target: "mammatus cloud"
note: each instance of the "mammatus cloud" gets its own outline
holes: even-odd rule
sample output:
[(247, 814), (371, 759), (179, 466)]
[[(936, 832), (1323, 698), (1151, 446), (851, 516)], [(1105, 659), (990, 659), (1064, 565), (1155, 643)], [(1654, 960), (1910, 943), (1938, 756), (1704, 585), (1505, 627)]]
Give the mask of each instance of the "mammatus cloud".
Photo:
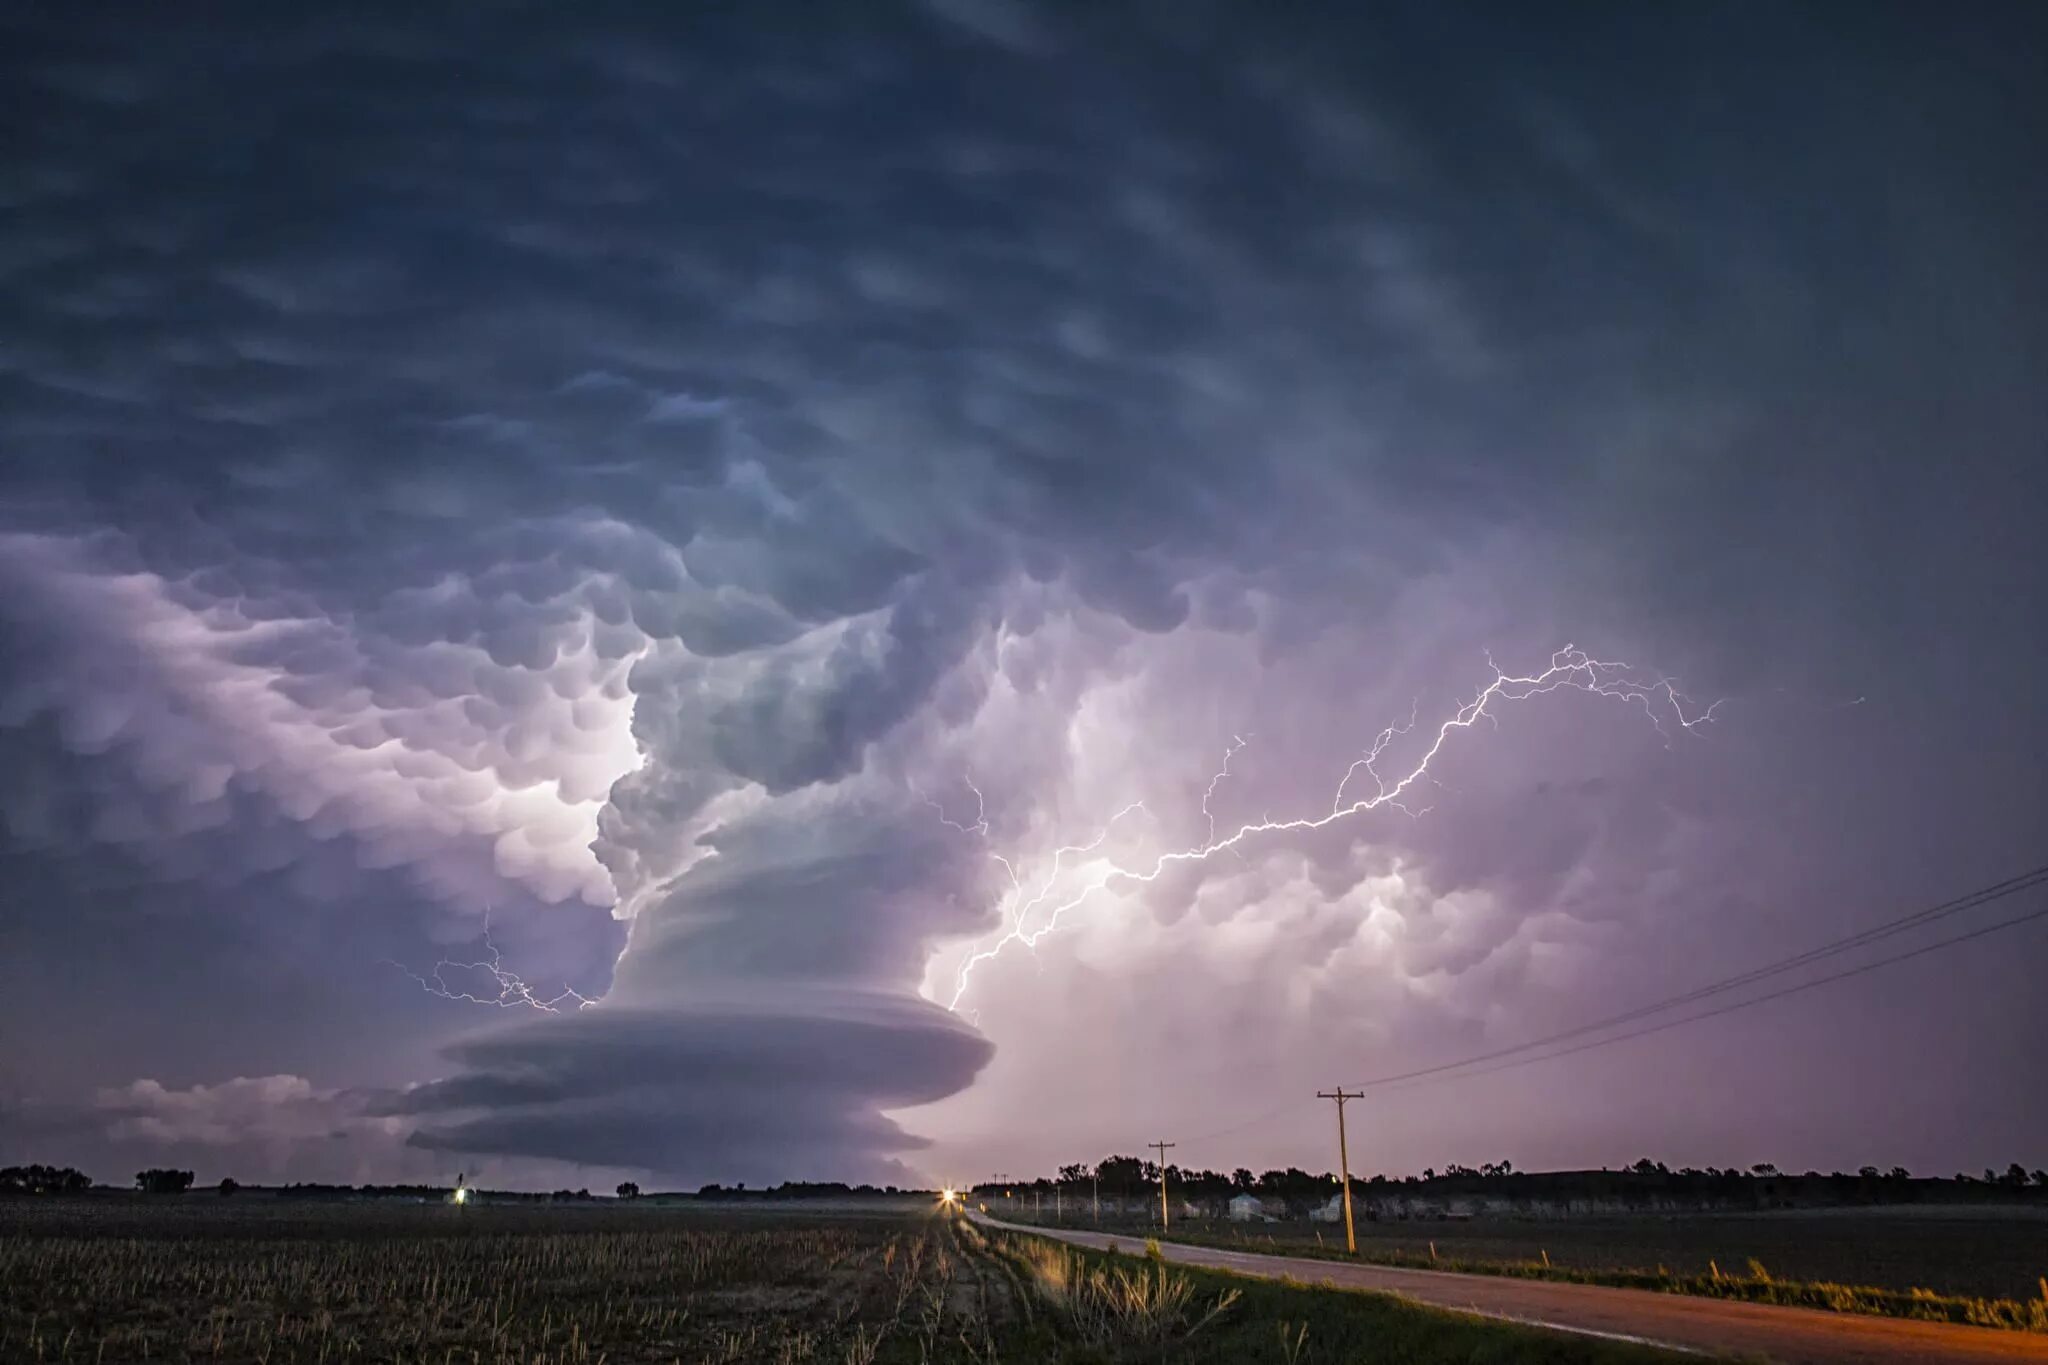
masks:
[[(2019, 127), (1992, 91), (1932, 79), (1904, 39), (1851, 62), (1790, 17), (1746, 37), (1612, 30), (1536, 61), (1556, 36), (1480, 11), (1335, 21), (953, 0), (794, 38), (719, 12), (612, 20), (534, 12), (485, 33), (430, 15), (341, 25), (265, 11), (227, 41), (184, 25), (89, 26), (58, 12), (12, 20), (4, 72), (41, 102), (35, 139), (11, 157), (0, 281), (0, 765), (0, 853), (16, 896), (0, 929), (0, 1029), (70, 1019), (67, 1044), (0, 1077), (104, 1142), (196, 1145), (267, 1105), (286, 1144), (331, 1114), (356, 1165), (589, 1162), (679, 1180), (875, 1174), (986, 1157), (1025, 1106), (1045, 1119), (1013, 1165), (1119, 1137), (1132, 1114), (1190, 1127), (1218, 1088), (1499, 1039), (1858, 915), (1870, 901), (2007, 871), (2037, 827), (2039, 716), (1982, 678), (2032, 675), (2044, 570), (2031, 521), (2039, 321), (1997, 301), (2029, 297), (2033, 209), (2002, 199)], [(1521, 670), (1569, 639), (1731, 702), (1709, 740), (1668, 746), (1640, 717), (1574, 690), (1532, 697), (1445, 748), (1423, 800), (1247, 839), (1142, 880), (1105, 871), (1328, 804), (1374, 736), (1468, 701), (1490, 657)], [(1572, 1161), (1575, 1109), (1541, 1093), (1417, 1109), (1389, 1142), (1419, 1158), (1517, 1126)], [(949, 1014), (962, 960), (1010, 931), (1024, 882), (1136, 803), (1094, 853), (1061, 864), (1092, 891), (1035, 950), (989, 958)], [(419, 984), (436, 961), (487, 961), (573, 1011), (480, 1010)], [(1602, 1087), (1655, 1097), (1605, 1132), (1707, 1143), (1664, 1068)], [(1944, 35), (1995, 67), (2026, 46)], [(1820, 1148), (1861, 1131), (1853, 1093)], [(1961, 1045), (1931, 1026), (1893, 1051)]]

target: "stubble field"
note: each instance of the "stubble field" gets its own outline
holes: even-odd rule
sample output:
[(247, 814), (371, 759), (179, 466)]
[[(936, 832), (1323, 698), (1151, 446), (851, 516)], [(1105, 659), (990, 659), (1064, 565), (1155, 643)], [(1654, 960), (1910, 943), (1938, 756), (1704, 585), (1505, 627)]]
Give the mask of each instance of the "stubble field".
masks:
[(1226, 1362), (1503, 1360), (1618, 1365), (1675, 1359), (1654, 1351), (1461, 1319), (1371, 1296), (1272, 1284), (1162, 1266), (1139, 1256), (1080, 1255), (1033, 1238), (984, 1233), (961, 1220), (918, 1209), (723, 1211), (606, 1205), (585, 1209), (291, 1203), (257, 1196), (0, 1200), (0, 1358), (7, 1361), (438, 1362), (442, 1365), (593, 1365), (597, 1362)]

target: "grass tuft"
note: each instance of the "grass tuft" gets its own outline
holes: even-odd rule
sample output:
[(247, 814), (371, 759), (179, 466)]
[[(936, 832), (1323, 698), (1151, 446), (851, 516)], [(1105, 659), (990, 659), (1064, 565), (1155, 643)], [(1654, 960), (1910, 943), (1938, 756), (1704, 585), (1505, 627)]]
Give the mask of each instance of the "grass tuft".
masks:
[(1050, 1306), (1061, 1313), (1082, 1341), (1101, 1348), (1153, 1347), (1190, 1337), (1214, 1323), (1239, 1299), (1239, 1289), (1224, 1290), (1198, 1312), (1191, 1277), (1168, 1270), (1156, 1240), (1148, 1244), (1148, 1263), (1142, 1266), (1092, 1265), (1083, 1254), (1050, 1240), (1026, 1236), (1012, 1241), (1013, 1252), (1028, 1270), (1034, 1291)]

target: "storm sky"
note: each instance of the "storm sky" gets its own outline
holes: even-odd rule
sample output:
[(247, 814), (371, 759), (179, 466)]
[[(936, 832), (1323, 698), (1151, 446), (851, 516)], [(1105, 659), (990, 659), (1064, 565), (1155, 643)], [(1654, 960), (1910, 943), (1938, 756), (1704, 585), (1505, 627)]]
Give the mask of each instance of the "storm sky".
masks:
[[(209, 7), (11, 6), (0, 41), (9, 130), (0, 164), (0, 1159), (74, 1162), (109, 1180), (158, 1163), (251, 1180), (483, 1179), (526, 1185), (985, 1178), (1177, 1139), (1191, 1166), (1334, 1165), (1324, 1088), (1456, 1061), (1656, 1001), (2047, 862), (2048, 110), (2048, 27), (2037, 5), (1053, 5), (936, 0), (922, 6)], [(1353, 1169), (1397, 1174), (1452, 1163), (1960, 1167), (2042, 1160), (2048, 923), (2033, 923), (1712, 1021), (1470, 1079), (1379, 1090), (1352, 1111)], [(1183, 859), (1247, 824), (1314, 818), (1376, 792), (1357, 758), (1397, 777), (1500, 671), (1535, 675), (1568, 644), (1615, 662), (1456, 726), (1400, 800)], [(2037, 907), (2038, 891), (1886, 946), (1892, 950)]]

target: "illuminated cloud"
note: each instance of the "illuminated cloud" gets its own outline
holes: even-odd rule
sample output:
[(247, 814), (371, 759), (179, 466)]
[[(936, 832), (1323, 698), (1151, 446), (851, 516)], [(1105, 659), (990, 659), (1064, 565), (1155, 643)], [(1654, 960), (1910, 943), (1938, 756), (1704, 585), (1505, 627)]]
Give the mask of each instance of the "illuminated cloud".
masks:
[(169, 1144), (231, 1146), (255, 1140), (287, 1143), (323, 1139), (353, 1117), (344, 1096), (316, 1089), (307, 1079), (289, 1074), (253, 1078), (239, 1077), (214, 1085), (197, 1085), (179, 1091), (148, 1078), (98, 1092), (94, 1107), (107, 1119), (109, 1136)]
[(77, 541), (16, 534), (0, 538), (0, 570), (29, 630), (47, 639), (56, 669), (6, 698), (16, 725), (48, 712), (73, 753), (123, 755), (131, 785), (89, 828), (48, 833), (130, 847), (146, 858), (190, 830), (222, 824), (231, 784), (270, 802), (317, 840), (351, 835), (366, 866), (420, 865), (433, 889), (479, 899), (499, 879), (523, 884), (540, 898), (610, 904), (612, 888), (588, 852), (607, 791), (636, 764), (626, 675), (645, 641), (612, 630), (574, 603), (525, 602), (492, 633), (465, 638), (446, 629), (451, 616), (491, 613), (490, 575), (479, 585), (443, 583), (413, 599), (386, 600), (381, 621), (324, 612), (288, 591), (251, 591), (236, 580), (233, 562), (172, 579), (119, 563), (122, 546), (100, 553)]
[[(1732, 39), (1707, 21), (1602, 19), (1590, 43), (1506, 11), (1309, 19), (1182, 5), (1116, 14), (1016, 0), (946, 0), (792, 36), (722, 10), (603, 18), (535, 10), (484, 30), (428, 14), (340, 24), (271, 9), (232, 29), (45, 13), (10, 21), (0, 74), (39, 102), (36, 135), (9, 155), (0, 261), (0, 633), (0, 1034), (59, 1035), (0, 1079), (109, 1158), (167, 1134), (193, 1145), (268, 1107), (284, 1142), (337, 1114), (326, 1170), (490, 1168), (532, 1182), (582, 1163), (676, 1180), (831, 1176), (1072, 1159), (1144, 1122), (1199, 1130), (1221, 1088), (1285, 1093), (1513, 1037), (1645, 994), (2027, 862), (2039, 824), (2040, 713), (2020, 686), (2040, 665), (2038, 322), (2037, 212), (2000, 191), (2030, 159), (1996, 82), (1939, 79), (1904, 32), (1844, 58), (1794, 17)], [(1271, 839), (1090, 898), (1038, 952), (994, 958), (948, 1014), (961, 958), (1002, 933), (1005, 890), (1136, 801), (1098, 851), (1124, 860), (1199, 841), (1208, 823), (1316, 810), (1383, 727), (1434, 715), (1571, 640), (1730, 701), (1711, 737), (1672, 743), (1640, 714), (1576, 694), (1535, 699), (1446, 751), (1421, 808)], [(1597, 1076), (1612, 1113), (1544, 1094), (1415, 1104), (1378, 1148), (1395, 1162), (1594, 1160), (1593, 1138), (1721, 1164), (1722, 1121), (1641, 1056)], [(1954, 1010), (1950, 1024), (1841, 1044), (1812, 1019), (1755, 1085), (1755, 1114), (1781, 1113), (1825, 1060), (1831, 1117), (1801, 1139), (1841, 1163), (1872, 1116), (1857, 1075), (1980, 1043)], [(520, 979), (601, 999), (587, 1010), (493, 1012), (421, 990), (419, 973), (492, 954)], [(2027, 49), (1987, 28), (1952, 41), (1994, 67)], [(1291, 1130), (1251, 1134), (1275, 1160), (1323, 1161)], [(1974, 1130), (2033, 1132), (2019, 1099)]]

